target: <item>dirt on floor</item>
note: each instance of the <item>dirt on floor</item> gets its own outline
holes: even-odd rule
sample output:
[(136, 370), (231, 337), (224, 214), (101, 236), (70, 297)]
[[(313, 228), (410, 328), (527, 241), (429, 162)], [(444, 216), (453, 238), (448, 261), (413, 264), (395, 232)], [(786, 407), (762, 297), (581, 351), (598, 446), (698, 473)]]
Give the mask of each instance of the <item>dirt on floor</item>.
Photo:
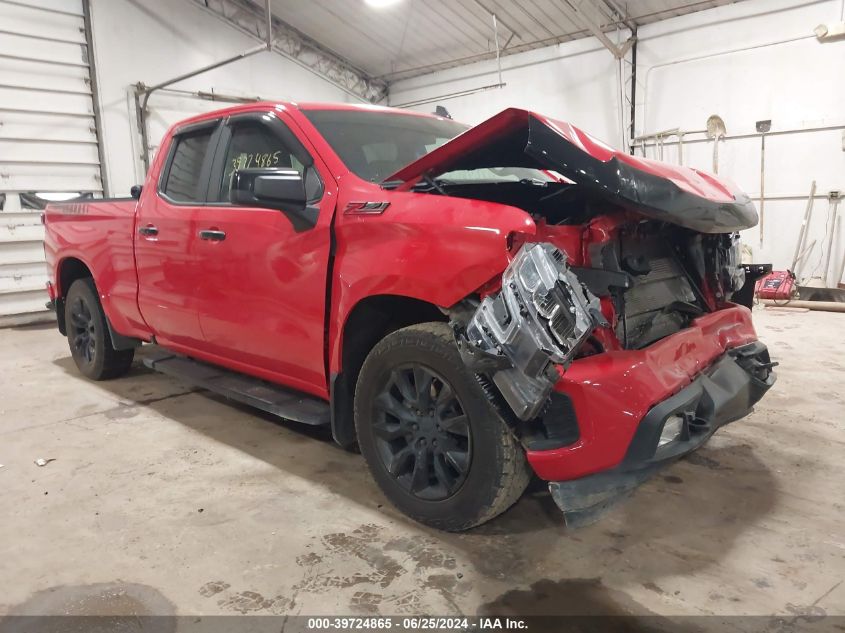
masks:
[(758, 329), (779, 366), (779, 381), (750, 417), (719, 431), (704, 448), (655, 476), (593, 526), (569, 531), (543, 485), (538, 483), (504, 516), (465, 534), (440, 533), (411, 522), (389, 505), (370, 478), (361, 457), (336, 447), (325, 430), (282, 422), (151, 372), (138, 362), (128, 377), (105, 383), (88, 382), (75, 371), (65, 340), (50, 326), (0, 329), (0, 614), (148, 615), (153, 614), (456, 614), (777, 615), (793, 617), (845, 614), (845, 448), (843, 410), (845, 403), (845, 314), (761, 309), (754, 313)]

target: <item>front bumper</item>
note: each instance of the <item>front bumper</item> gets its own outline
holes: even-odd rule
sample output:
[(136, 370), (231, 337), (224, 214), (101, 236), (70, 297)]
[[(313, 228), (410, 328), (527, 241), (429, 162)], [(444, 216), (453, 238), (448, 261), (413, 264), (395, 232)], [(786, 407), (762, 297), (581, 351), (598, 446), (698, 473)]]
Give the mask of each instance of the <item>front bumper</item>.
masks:
[[(766, 346), (756, 341), (729, 350), (709, 368), (683, 389), (652, 407), (639, 423), (622, 462), (612, 469), (573, 480), (550, 482), (549, 487), (556, 504), (563, 511), (568, 525), (575, 526), (590, 523), (615, 501), (672, 461), (697, 449), (720, 427), (745, 416), (776, 381)], [(671, 418), (680, 423), (680, 435), (674, 440), (659, 446), (663, 425)]]
[(577, 426), (574, 441), (568, 441), (573, 434), (560, 431), (565, 440), (555, 444), (527, 445), (526, 458), (538, 476), (545, 481), (562, 481), (575, 479), (614, 468), (623, 461), (640, 423), (652, 407), (679, 392), (702, 374), (729, 350), (755, 342), (757, 337), (751, 322), (751, 312), (747, 308), (733, 305), (697, 318), (688, 327), (641, 350), (611, 351), (574, 361), (556, 384), (551, 404), (567, 405)]
[[(527, 459), (538, 477), (548, 482), (558, 503), (576, 512), (601, 505), (614, 495), (607, 492), (630, 490), (663, 464), (700, 446), (718, 426), (746, 415), (774, 381), (767, 350), (757, 339), (749, 308), (730, 304), (696, 319), (688, 327), (641, 350), (610, 351), (574, 361), (556, 384), (543, 421), (543, 432), (533, 437), (523, 437)], [(663, 414), (672, 415), (675, 404), (680, 405), (692, 424), (683, 440), (657, 449), (660, 431), (652, 420), (659, 418), (658, 428), (663, 426)]]

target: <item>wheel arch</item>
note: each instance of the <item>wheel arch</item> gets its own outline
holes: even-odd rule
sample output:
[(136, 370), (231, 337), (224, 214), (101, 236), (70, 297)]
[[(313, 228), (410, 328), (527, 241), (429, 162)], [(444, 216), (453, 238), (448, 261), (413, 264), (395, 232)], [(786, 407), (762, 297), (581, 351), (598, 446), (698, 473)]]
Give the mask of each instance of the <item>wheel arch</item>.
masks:
[[(82, 260), (73, 256), (62, 259), (57, 268), (56, 314), (58, 329), (62, 335), (67, 335), (67, 327), (65, 313), (65, 298), (70, 287), (76, 280), (89, 278), (94, 286), (95, 294), (99, 295), (95, 278), (89, 266)], [(103, 311), (110, 339), (115, 350), (126, 350), (138, 347), (142, 344), (141, 339), (125, 336), (115, 330), (108, 315)]]
[(446, 322), (448, 318), (438, 306), (424, 300), (402, 295), (373, 295), (361, 299), (348, 313), (340, 333), (341, 339), (339, 343), (341, 354), (340, 370), (330, 375), (332, 434), (335, 441), (345, 448), (352, 448), (356, 442), (353, 405), (355, 388), (361, 367), (368, 354), (379, 341), (393, 331), (415, 324), (436, 321)]

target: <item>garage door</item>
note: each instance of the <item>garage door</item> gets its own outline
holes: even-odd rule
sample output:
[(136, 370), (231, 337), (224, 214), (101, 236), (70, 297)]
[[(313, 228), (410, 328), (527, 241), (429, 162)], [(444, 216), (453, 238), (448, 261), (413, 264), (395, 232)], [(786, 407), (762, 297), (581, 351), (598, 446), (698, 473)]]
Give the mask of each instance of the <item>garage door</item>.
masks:
[(43, 230), (39, 211), (47, 201), (81, 196), (102, 196), (102, 182), (83, 0), (0, 0), (0, 326), (42, 320), (51, 316), (45, 309), (46, 294), (45, 289), (46, 274), (42, 244)]

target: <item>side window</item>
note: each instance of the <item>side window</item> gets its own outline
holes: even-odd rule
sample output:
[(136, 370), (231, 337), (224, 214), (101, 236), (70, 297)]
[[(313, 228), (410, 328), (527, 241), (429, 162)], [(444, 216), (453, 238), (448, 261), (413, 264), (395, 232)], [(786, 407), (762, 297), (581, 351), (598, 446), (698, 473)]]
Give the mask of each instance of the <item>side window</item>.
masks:
[(233, 173), (238, 169), (261, 168), (294, 169), (304, 176), (306, 169), (286, 145), (283, 140), (270, 129), (260, 123), (246, 122), (233, 126), (231, 140), (226, 154), (220, 191), (219, 201), (228, 201)]
[(174, 146), (165, 183), (162, 190), (165, 195), (173, 200), (180, 202), (204, 202), (205, 183), (200, 182), (201, 172), (211, 138), (215, 128), (211, 127), (197, 131), (179, 135), (174, 138)]

